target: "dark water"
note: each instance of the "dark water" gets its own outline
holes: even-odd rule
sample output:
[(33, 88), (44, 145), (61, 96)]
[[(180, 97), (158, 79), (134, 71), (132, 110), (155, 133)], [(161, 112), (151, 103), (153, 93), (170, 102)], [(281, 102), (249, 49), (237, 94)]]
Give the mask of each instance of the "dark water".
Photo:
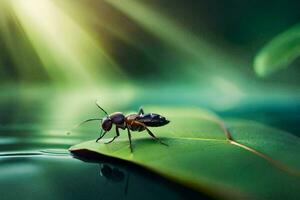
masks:
[(145, 175), (133, 169), (123, 168), (114, 164), (108, 163), (88, 163), (77, 160), (66, 154), (64, 155), (35, 155), (31, 153), (20, 152), (19, 154), (1, 156), (1, 177), (0, 181), (1, 187), (1, 199), (154, 199), (160, 198), (167, 199), (183, 199), (187, 197), (183, 189), (178, 190), (178, 186), (174, 186), (157, 178)]
[[(142, 169), (112, 160), (102, 159), (92, 160), (86, 157), (74, 158), (67, 150), (70, 146), (84, 141), (96, 138), (98, 134), (98, 125), (92, 124), (71, 135), (65, 135), (66, 131), (77, 122), (90, 116), (97, 116), (99, 110), (91, 111), (95, 107), (87, 105), (88, 109), (78, 107), (82, 102), (75, 105), (60, 105), (61, 100), (54, 99), (51, 95), (43, 95), (37, 94), (35, 97), (31, 95), (21, 97), (13, 95), (0, 99), (0, 200), (30, 199), (36, 199), (104, 199), (209, 199), (205, 195), (195, 192), (166, 180)], [(295, 104), (285, 104), (280, 106), (253, 106), (249, 105), (218, 113), (225, 117), (237, 117), (259, 121), (275, 126), (299, 136), (299, 107)], [(124, 106), (125, 109), (136, 107), (142, 103), (137, 100), (130, 105)]]

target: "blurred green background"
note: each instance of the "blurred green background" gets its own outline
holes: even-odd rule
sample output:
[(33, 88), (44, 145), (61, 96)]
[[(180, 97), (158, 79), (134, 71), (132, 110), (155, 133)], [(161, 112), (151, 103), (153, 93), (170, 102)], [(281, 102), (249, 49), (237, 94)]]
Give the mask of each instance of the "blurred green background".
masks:
[[(37, 113), (39, 120), (41, 116), (52, 127), (68, 123), (67, 126), (85, 117), (98, 113), (94, 105), (95, 99), (99, 99), (104, 107), (110, 112), (117, 110), (135, 110), (141, 105), (154, 104), (207, 107), (226, 117), (237, 117), (258, 120), (297, 134), (299, 129), (297, 125), (299, 118), (299, 96), (300, 70), (297, 59), (288, 69), (279, 71), (266, 78), (257, 77), (253, 69), (253, 60), (255, 55), (267, 42), (280, 33), (299, 23), (300, 17), (298, 10), (300, 4), (297, 0), (279, 1), (240, 1), (236, 0), (222, 1), (204, 1), (112, 0), (95, 1), (91, 0), (62, 0), (0, 0), (0, 83), (1, 118), (2, 124), (13, 122), (31, 123), (35, 119), (29, 120)], [(12, 106), (5, 106), (8, 102)]]

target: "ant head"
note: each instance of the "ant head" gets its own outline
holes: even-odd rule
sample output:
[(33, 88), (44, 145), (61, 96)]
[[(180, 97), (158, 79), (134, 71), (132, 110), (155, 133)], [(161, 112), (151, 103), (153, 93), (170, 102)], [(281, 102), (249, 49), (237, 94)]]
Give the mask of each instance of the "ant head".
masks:
[(105, 117), (104, 119), (103, 117), (102, 124), (102, 129), (105, 131), (110, 131), (112, 127), (113, 122), (112, 121), (109, 117)]

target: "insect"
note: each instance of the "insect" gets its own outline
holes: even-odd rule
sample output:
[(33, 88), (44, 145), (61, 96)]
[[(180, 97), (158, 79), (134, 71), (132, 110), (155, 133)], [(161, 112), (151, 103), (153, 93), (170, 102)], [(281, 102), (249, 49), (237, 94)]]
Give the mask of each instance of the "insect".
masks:
[(131, 136), (131, 131), (141, 132), (142, 131), (146, 131), (152, 138), (156, 140), (160, 143), (164, 145), (168, 145), (164, 143), (152, 133), (148, 127), (158, 127), (163, 126), (171, 122), (164, 117), (158, 114), (150, 113), (145, 114), (143, 108), (139, 109), (138, 113), (130, 114), (125, 116), (122, 112), (116, 112), (109, 114), (96, 102), (97, 107), (103, 111), (107, 115), (101, 119), (88, 119), (79, 124), (79, 126), (84, 123), (97, 120), (101, 121), (101, 132), (99, 136), (96, 141), (97, 142), (104, 137), (106, 133), (110, 131), (114, 124), (116, 135), (109, 141), (105, 143), (108, 144), (113, 142), (116, 138), (120, 136), (119, 129), (123, 129), (123, 130), (127, 129), (130, 147), (131, 152), (133, 152)]

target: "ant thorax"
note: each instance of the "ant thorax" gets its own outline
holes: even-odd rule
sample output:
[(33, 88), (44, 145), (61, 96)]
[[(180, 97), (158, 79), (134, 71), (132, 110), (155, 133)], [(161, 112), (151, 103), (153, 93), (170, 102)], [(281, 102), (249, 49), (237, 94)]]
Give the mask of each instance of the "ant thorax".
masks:
[(112, 123), (118, 126), (122, 126), (125, 122), (125, 117), (123, 113), (119, 112), (116, 112), (109, 115), (110, 120), (111, 118)]

